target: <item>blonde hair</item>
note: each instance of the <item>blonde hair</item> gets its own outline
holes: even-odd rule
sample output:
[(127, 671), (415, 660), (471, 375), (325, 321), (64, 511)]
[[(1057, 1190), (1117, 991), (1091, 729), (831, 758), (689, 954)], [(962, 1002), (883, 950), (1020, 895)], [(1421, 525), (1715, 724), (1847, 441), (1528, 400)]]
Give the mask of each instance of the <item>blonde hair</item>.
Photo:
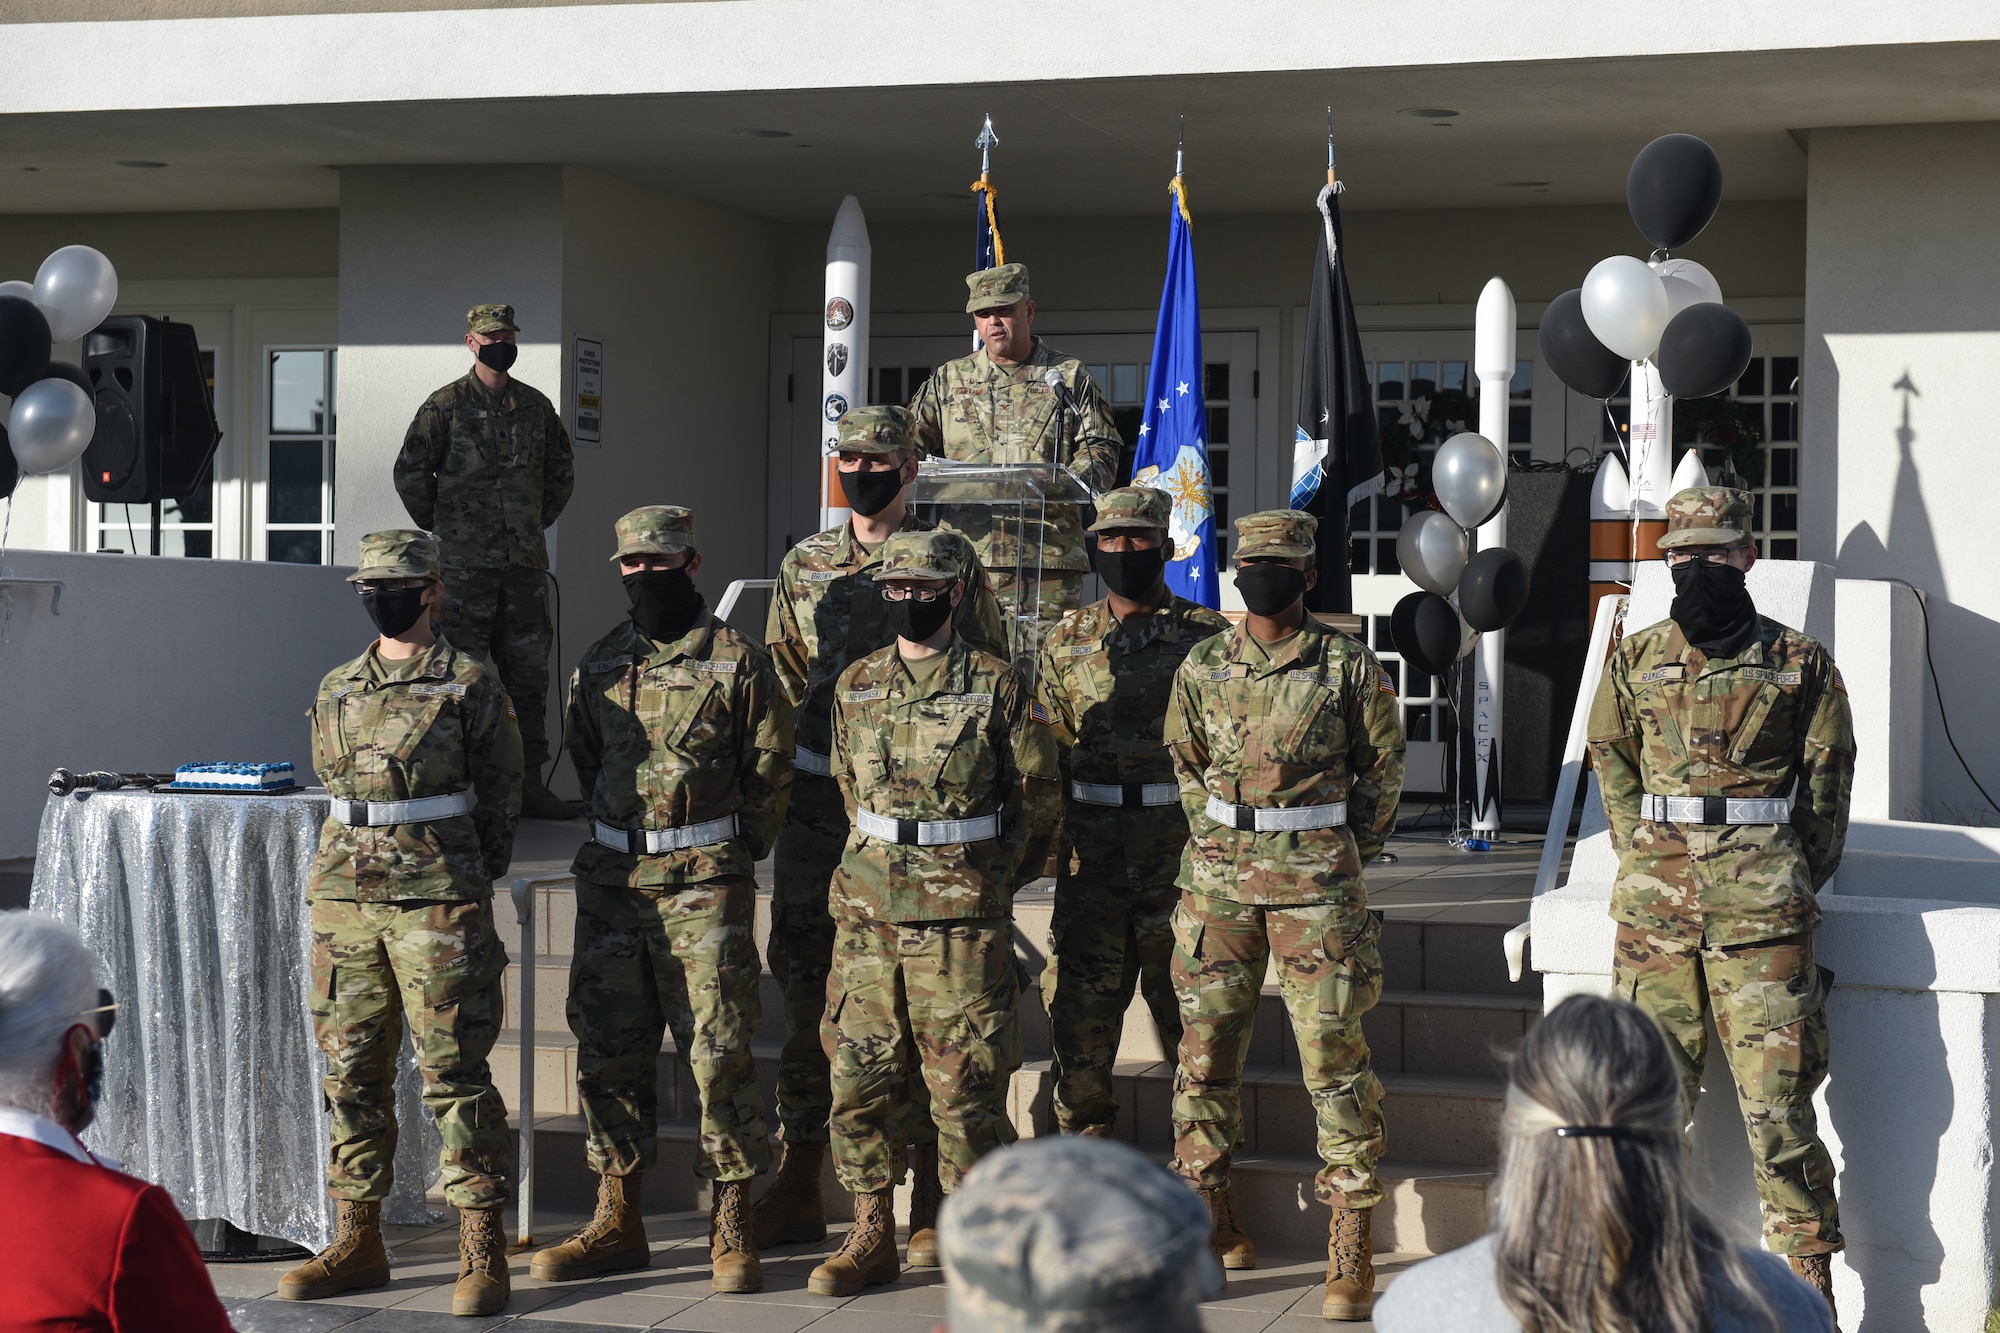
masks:
[(1525, 1333), (1710, 1333), (1717, 1308), (1777, 1331), (1776, 1318), (1742, 1255), (1692, 1197), (1684, 1176), (1685, 1112), (1675, 1059), (1654, 1022), (1629, 1001), (1577, 995), (1562, 1002), (1532, 1029), (1513, 1061), (1502, 1126), (1502, 1165), (1496, 1193), (1495, 1258), (1500, 1296)]

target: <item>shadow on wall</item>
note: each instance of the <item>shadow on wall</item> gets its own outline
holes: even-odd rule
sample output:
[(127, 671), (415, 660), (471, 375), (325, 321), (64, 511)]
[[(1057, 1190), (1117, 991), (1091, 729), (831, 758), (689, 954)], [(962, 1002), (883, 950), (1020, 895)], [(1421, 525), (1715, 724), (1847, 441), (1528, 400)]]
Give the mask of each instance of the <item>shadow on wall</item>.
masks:
[[(1901, 396), (1899, 424), (1894, 434), (1898, 457), (1886, 541), (1865, 521), (1850, 530), (1835, 559), (1842, 578), (1898, 578), (1915, 586), (1924, 598), (1932, 644), (1949, 643), (1983, 661), (2000, 660), (2000, 624), (1952, 602), (1912, 447), (1920, 437), (1912, 415), (1923, 394), (1907, 370), (1890, 388)], [(1994, 810), (1962, 776), (1943, 792), (1926, 787), (1921, 817), (1925, 821), (1986, 826), (2000, 825), (2000, 811)], [(1927, 691), (1924, 738), (1928, 753), (1950, 754), (1935, 692)], [(1941, 677), (1936, 684), (1948, 699), (1971, 700), (1972, 694)], [(1961, 733), (1975, 713), (1962, 702), (1959, 710)]]
[[(1946, 1000), (1976, 1004), (1983, 997), (1859, 988), (1834, 990), (1829, 1012), (1832, 1075), (1826, 1091), (1827, 1122), (1841, 1145), (1838, 1187), (1842, 1229), (1849, 1245), (1843, 1258), (1862, 1283), (1866, 1311), (1858, 1333), (1897, 1333), (1927, 1327), (1922, 1292), (1941, 1278), (1944, 1245), (1930, 1222), (1939, 1158), (1939, 1141), (1951, 1123), (1954, 1101), (1939, 1008)], [(1840, 1034), (1892, 1025), (1900, 1040), (1874, 1045), (1875, 1060), (1865, 1068), (1842, 1068)]]

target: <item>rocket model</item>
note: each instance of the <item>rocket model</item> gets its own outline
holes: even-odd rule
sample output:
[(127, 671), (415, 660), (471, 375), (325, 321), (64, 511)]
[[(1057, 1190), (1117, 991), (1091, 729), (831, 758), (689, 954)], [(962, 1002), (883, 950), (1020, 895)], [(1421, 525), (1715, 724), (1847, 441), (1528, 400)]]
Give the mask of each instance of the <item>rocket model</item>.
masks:
[(828, 241), (826, 255), (823, 364), (824, 373), (819, 422), (821, 485), (820, 523), (822, 530), (845, 523), (850, 513), (837, 477), (837, 421), (852, 406), (866, 405), (869, 358), (869, 309), (872, 251), (862, 209), (854, 195), (845, 197), (836, 215)]
[[(1475, 768), (1471, 805), (1473, 831), (1492, 832), (1501, 828), (1502, 742), (1504, 727), (1504, 669), (1506, 633), (1504, 629), (1484, 633), (1474, 650), (1472, 716)], [(1507, 455), (1510, 388), (1516, 361), (1516, 305), (1509, 286), (1496, 276), (1484, 287), (1476, 309), (1474, 367), (1479, 389), (1480, 433), (1498, 447), (1504, 460)], [(1504, 501), (1496, 514), (1476, 530), (1475, 541), (1478, 550), (1505, 547), (1507, 539), (1507, 507)]]
[[(1598, 601), (1625, 592), (1634, 578), (1634, 540), (1631, 490), (1626, 470), (1615, 453), (1607, 452), (1601, 460), (1590, 493), (1589, 509), (1588, 620), (1594, 622)], [(1650, 525), (1653, 540), (1664, 533), (1664, 523)]]

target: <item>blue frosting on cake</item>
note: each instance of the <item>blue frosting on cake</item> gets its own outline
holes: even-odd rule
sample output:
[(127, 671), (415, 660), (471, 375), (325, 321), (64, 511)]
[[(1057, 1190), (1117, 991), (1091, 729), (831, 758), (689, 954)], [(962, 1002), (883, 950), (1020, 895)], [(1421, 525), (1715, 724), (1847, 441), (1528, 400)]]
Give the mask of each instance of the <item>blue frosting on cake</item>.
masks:
[[(293, 778), (294, 766), (291, 762), (269, 763), (206, 762), (177, 766), (175, 781), (169, 785), (172, 789), (241, 791), (254, 790), (283, 790), (297, 785)], [(232, 782), (214, 780), (222, 777), (253, 778), (259, 780), (254, 783), (239, 780)]]

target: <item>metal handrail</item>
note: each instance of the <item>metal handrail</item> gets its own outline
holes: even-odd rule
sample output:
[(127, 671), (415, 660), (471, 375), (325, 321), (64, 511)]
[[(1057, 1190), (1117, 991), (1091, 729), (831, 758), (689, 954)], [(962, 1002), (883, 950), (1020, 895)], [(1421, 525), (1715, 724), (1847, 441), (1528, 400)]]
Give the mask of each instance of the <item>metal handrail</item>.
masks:
[(773, 579), (739, 579), (732, 582), (727, 586), (715, 613), (717, 619), (727, 621), (742, 593), (746, 590), (769, 590), (775, 588), (777, 581)]
[[(1588, 731), (1588, 720), (1616, 626), (1622, 618), (1630, 595), (1622, 594), (1602, 598), (1598, 604), (1589, 646), (1567, 736), (1557, 788), (1532, 894), (1537, 898), (1555, 888), (1570, 817), (1581, 778)], [(1531, 921), (1523, 921), (1502, 937), (1511, 981), (1519, 982), (1523, 968), (1525, 947), (1531, 935)]]
[(5, 576), (0, 578), (0, 587), (13, 585), (30, 586), (45, 586), (52, 589), (50, 607), (51, 615), (60, 615), (60, 602), (65, 581), (60, 579), (38, 578), (29, 578)]
[(535, 1005), (536, 951), (534, 935), (536, 885), (562, 882), (572, 878), (568, 873), (516, 876), (509, 887), (521, 933), (521, 963), (518, 1031), (520, 1068), (518, 1106), (520, 1136), (516, 1187), (518, 1247), (524, 1249), (533, 1243), (535, 1086), (534, 1071), (536, 1052)]

